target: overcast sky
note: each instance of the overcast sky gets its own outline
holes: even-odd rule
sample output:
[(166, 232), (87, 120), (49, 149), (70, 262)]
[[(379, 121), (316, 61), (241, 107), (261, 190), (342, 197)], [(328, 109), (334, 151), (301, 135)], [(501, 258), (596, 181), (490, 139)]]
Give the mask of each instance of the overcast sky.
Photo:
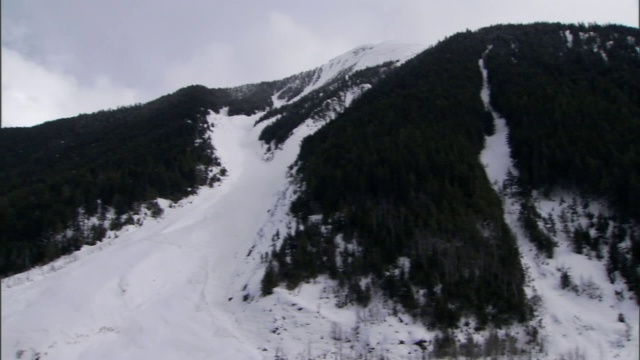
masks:
[(328, 60), (359, 45), (393, 41), (429, 45), (457, 32), (500, 23), (524, 23), (544, 21), (613, 23), (638, 26), (638, 0), (456, 0), (326, 0), (322, 1), (278, 0), (185, 0), (179, 1), (157, 0), (2, 0), (2, 126), (30, 126), (45, 121), (149, 100), (191, 84), (201, 84), (211, 87), (224, 87), (281, 78), (323, 64)]

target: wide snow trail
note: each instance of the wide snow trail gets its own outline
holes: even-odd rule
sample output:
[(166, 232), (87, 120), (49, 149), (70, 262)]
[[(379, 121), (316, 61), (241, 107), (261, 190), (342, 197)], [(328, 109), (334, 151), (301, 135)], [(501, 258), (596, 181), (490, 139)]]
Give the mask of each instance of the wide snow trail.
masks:
[[(493, 109), (490, 103), (490, 88), (488, 82), (488, 72), (484, 65), (484, 59), (480, 59), (479, 64), (483, 79), (483, 84), (480, 95), (486, 111), (490, 112), (494, 120), (495, 133), (485, 138), (485, 146), (481, 153), (481, 163), (485, 166), (485, 170), (492, 183), (501, 185), (506, 179), (509, 171), (514, 172), (510, 155), (510, 150), (508, 142), (508, 130), (505, 119)], [(489, 46), (487, 53), (491, 48)]]
[(280, 153), (270, 164), (262, 161), (262, 151), (257, 137), (262, 127), (254, 128), (253, 123), (259, 115), (230, 117), (213, 114), (209, 119), (214, 123), (213, 142), (221, 159), (229, 174), (219, 187), (203, 189), (181, 207), (166, 209), (164, 217), (157, 221), (147, 221), (144, 226), (130, 229), (101, 250), (86, 255), (62, 269), (21, 285), (9, 287), (3, 281), (2, 306), (2, 358), (36, 358), (38, 353), (44, 359), (258, 359), (263, 357), (252, 340), (245, 337), (230, 308), (230, 298), (239, 294), (238, 269), (251, 246), (259, 239), (256, 235), (269, 216), (269, 211), (286, 182), (286, 168), (297, 156), (298, 143), (289, 151)]

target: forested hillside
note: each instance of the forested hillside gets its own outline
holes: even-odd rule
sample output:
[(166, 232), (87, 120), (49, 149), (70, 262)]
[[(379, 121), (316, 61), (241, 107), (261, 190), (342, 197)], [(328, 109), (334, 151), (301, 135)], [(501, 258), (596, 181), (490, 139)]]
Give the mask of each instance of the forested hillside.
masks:
[[(86, 243), (91, 244), (101, 240), (109, 227), (116, 229), (131, 218), (121, 216), (144, 205), (158, 213), (157, 205), (151, 202), (158, 198), (178, 199), (192, 193), (197, 186), (217, 181), (216, 175), (208, 171), (219, 164), (212, 146), (206, 138), (208, 124), (205, 117), (209, 109), (219, 108), (208, 88), (192, 86), (144, 105), (138, 105), (50, 122), (31, 128), (9, 128), (0, 130), (0, 150), (3, 155), (0, 159), (0, 273), (5, 276), (54, 259), (79, 248)], [(85, 222), (96, 215), (101, 220), (91, 223)]]
[[(157, 217), (159, 209), (153, 201), (158, 198), (177, 200), (195, 192), (198, 186), (215, 183), (223, 173), (212, 170), (220, 165), (208, 137), (209, 125), (205, 117), (210, 110), (219, 111), (225, 106), (230, 114), (250, 114), (271, 106), (273, 93), (286, 87), (283, 96), (294, 96), (303, 89), (310, 74), (303, 73), (283, 80), (249, 85), (228, 89), (211, 89), (201, 86), (190, 86), (150, 102), (50, 122), (30, 128), (0, 128), (0, 217), (0, 275), (5, 276), (50, 261), (81, 247), (102, 240), (108, 229), (116, 229), (133, 220), (128, 215), (145, 207)], [(88, 222), (95, 215), (98, 221)]]
[[(361, 86), (366, 86), (370, 87), (387, 74), (396, 65), (392, 62), (388, 62), (383, 64), (357, 71), (349, 76), (338, 76), (327, 85), (310, 93), (305, 95), (298, 101), (268, 111), (260, 117), (258, 123), (279, 115), (277, 120), (266, 126), (261, 133), (259, 140), (269, 144), (271, 148), (276, 148), (286, 141), (292, 132), (306, 120), (313, 117), (317, 113), (323, 110), (323, 107), (342, 92)], [(344, 74), (348, 74), (347, 69)]]
[[(302, 280), (326, 273), (353, 289), (353, 301), (366, 304), (371, 286), (382, 288), (389, 297), (397, 300), (408, 310), (434, 326), (454, 327), (462, 314), (476, 315), (482, 324), (525, 320), (528, 315), (523, 289), (524, 278), (515, 242), (503, 221), (500, 201), (488, 182), (478, 158), (483, 145), (485, 112), (479, 96), (482, 80), (477, 62), (487, 45), (470, 32), (454, 36), (418, 56), (380, 82), (342, 115), (303, 142), (296, 172), (302, 191), (291, 209), (302, 225), (293, 236), (285, 238), (282, 248), (273, 255), (275, 278), (294, 287)], [(310, 221), (312, 215), (322, 215), (321, 224)], [(333, 240), (339, 233), (343, 247)], [(407, 265), (398, 265), (400, 258), (406, 258)], [(336, 256), (342, 257), (341, 265), (336, 262)]]
[[(482, 84), (478, 61), (489, 48), (487, 59), (494, 106), (504, 114), (512, 131), (509, 141), (520, 177), (516, 180), (525, 193), (534, 190), (575, 190), (586, 196), (604, 197), (618, 216), (638, 223), (640, 151), (636, 144), (640, 134), (640, 51), (635, 39), (640, 37), (640, 31), (619, 26), (569, 26), (558, 24), (537, 24), (492, 27), (454, 35), (418, 56), (380, 82), (345, 113), (303, 142), (294, 173), (301, 192), (290, 208), (299, 224), (293, 234), (285, 237), (281, 248), (274, 252), (262, 285), (265, 293), (278, 283), (294, 288), (302, 281), (325, 273), (348, 289), (348, 302), (366, 304), (373, 289), (382, 289), (388, 298), (397, 300), (405, 309), (431, 326), (455, 327), (461, 316), (475, 316), (481, 325), (488, 322), (500, 324), (527, 319), (531, 311), (523, 293), (524, 277), (514, 238), (504, 222), (501, 205), (486, 176), (479, 159), (485, 135), (492, 133), (491, 115), (483, 109), (479, 94)], [(640, 257), (638, 237), (633, 238), (632, 250), (620, 256), (615, 240), (604, 240), (595, 247), (613, 243), (614, 258), (621, 259), (629, 287), (638, 292), (636, 270)], [(546, 234), (538, 228), (536, 219), (527, 222), (529, 234)], [(553, 240), (539, 246), (549, 256), (553, 256)], [(523, 206), (523, 220), (535, 219), (535, 213)]]
[[(577, 251), (582, 252), (583, 245), (602, 259), (606, 253), (610, 274), (619, 270), (631, 289), (640, 297), (640, 234), (626, 228), (629, 223), (637, 226), (640, 221), (640, 45), (640, 30), (618, 26), (589, 26), (550, 24), (535, 24), (527, 27), (499, 26), (485, 30), (494, 39), (491, 43), (493, 47), (486, 57), (493, 93), (492, 101), (496, 109), (505, 116), (511, 135), (509, 142), (519, 175), (519, 185), (526, 193), (535, 190), (547, 193), (556, 190), (574, 191), (591, 200), (605, 199), (615, 211), (610, 218), (599, 217), (593, 224), (598, 235), (590, 236), (588, 230), (578, 231), (573, 236)], [(628, 236), (632, 242), (626, 247), (621, 244)]]
[[(370, 47), (335, 58), (333, 63), (279, 80), (244, 85), (232, 88), (208, 88), (198, 85), (189, 86), (150, 102), (53, 121), (30, 128), (0, 128), (0, 224), (0, 276), (5, 276), (43, 264), (76, 250), (85, 244), (94, 244), (104, 237), (108, 229), (116, 229), (133, 221), (131, 215), (145, 209), (156, 217), (161, 211), (154, 201), (159, 197), (175, 201), (194, 193), (199, 186), (215, 183), (225, 174), (209, 138), (210, 126), (205, 117), (211, 111), (224, 111), (228, 115), (250, 115), (271, 109), (274, 114), (288, 113), (293, 118), (301, 106), (286, 107), (282, 112), (273, 102), (286, 103), (299, 96), (312, 85), (317, 89), (302, 100), (304, 111), (314, 111), (339, 91), (367, 80), (373, 81), (394, 65), (395, 60), (371, 69), (359, 71), (351, 81), (345, 79), (367, 52), (376, 49)], [(281, 143), (292, 129), (288, 128), (273, 132)], [(331, 83), (325, 88), (325, 80)]]
[(605, 197), (619, 210), (621, 215), (640, 221), (640, 152), (637, 145), (640, 133), (640, 60), (640, 34), (638, 30), (617, 26), (571, 26), (558, 25), (533, 25), (529, 27), (495, 27), (490, 30), (501, 34), (492, 41), (494, 48), (489, 52), (487, 62), (494, 95), (492, 100), (495, 106), (505, 117), (512, 132), (511, 147), (523, 182), (532, 188), (542, 189), (555, 187), (576, 188), (587, 195)]

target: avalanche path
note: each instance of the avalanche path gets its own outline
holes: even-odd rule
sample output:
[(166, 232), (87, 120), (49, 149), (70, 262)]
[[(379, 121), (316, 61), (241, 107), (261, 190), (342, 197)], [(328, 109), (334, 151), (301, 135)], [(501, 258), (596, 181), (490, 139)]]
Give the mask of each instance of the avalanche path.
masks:
[(254, 339), (248, 339), (235, 319), (232, 298), (239, 293), (242, 259), (260, 237), (256, 235), (269, 217), (269, 212), (286, 183), (286, 168), (295, 158), (302, 133), (296, 134), (270, 163), (261, 160), (263, 150), (257, 138), (262, 126), (254, 128), (253, 124), (259, 115), (227, 117), (222, 113), (208, 116), (214, 126), (212, 141), (229, 175), (218, 187), (201, 189), (198, 195), (182, 201), (178, 207), (166, 207), (163, 219), (147, 221), (142, 227), (127, 227), (117, 237), (98, 245), (101, 249), (88, 252), (85, 248), (77, 254), (77, 259), (59, 270), (43, 273), (42, 268), (20, 275), (28, 280), (14, 285), (3, 282), (2, 323), (2, 358), (86, 359), (209, 359), (213, 357), (223, 359), (260, 359), (264, 356), (256, 347)]
[[(361, 84), (332, 99), (331, 109), (318, 118), (309, 119), (296, 129), (281, 147), (267, 155), (258, 135), (276, 117), (253, 126), (263, 113), (246, 116), (228, 116), (226, 109), (208, 118), (213, 127), (211, 141), (228, 174), (216, 187), (199, 189), (198, 193), (175, 204), (159, 199), (165, 214), (159, 219), (147, 218), (141, 226), (130, 225), (116, 232), (109, 232), (105, 240), (48, 264), (2, 280), (2, 359), (272, 359), (285, 353), (310, 358), (343, 353), (342, 343), (330, 335), (351, 329), (357, 320), (353, 309), (336, 309), (333, 298), (327, 295), (336, 286), (330, 281), (315, 281), (292, 291), (277, 287), (272, 296), (260, 297), (260, 282), (265, 270), (265, 258), (294, 225), (287, 211), (297, 189), (288, 178), (289, 167), (297, 157), (301, 140), (332, 120), (371, 84)], [(422, 50), (424, 46), (387, 43), (360, 47), (337, 57), (314, 71), (312, 80), (294, 101), (340, 76), (387, 61), (403, 62)], [(374, 343), (397, 343), (386, 323), (379, 322), (380, 330), (365, 337)], [(424, 334), (423, 328), (412, 326), (413, 332)], [(274, 93), (275, 105), (284, 105)], [(348, 351), (368, 352), (365, 347)]]

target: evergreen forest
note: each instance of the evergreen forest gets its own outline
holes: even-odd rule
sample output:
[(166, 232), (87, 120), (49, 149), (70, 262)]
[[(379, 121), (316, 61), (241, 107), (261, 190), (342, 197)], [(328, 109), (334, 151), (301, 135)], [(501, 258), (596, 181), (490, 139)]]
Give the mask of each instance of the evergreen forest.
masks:
[[(347, 293), (346, 302), (366, 305), (376, 288), (431, 327), (455, 328), (463, 316), (476, 318), (479, 324), (503, 324), (528, 320), (533, 312), (524, 295), (524, 275), (514, 237), (504, 222), (501, 203), (488, 180), (479, 159), (484, 137), (492, 133), (491, 116), (484, 110), (479, 94), (482, 84), (478, 61), (486, 54), (493, 106), (506, 117), (510, 132), (509, 143), (519, 176), (512, 180), (524, 199), (521, 220), (531, 240), (546, 257), (553, 257), (554, 241), (537, 225), (539, 216), (528, 201), (532, 191), (547, 193), (556, 190), (574, 191), (589, 199), (605, 199), (614, 211), (616, 220), (624, 224), (638, 224), (640, 199), (640, 65), (639, 30), (620, 26), (541, 24), (501, 25), (452, 35), (392, 72), (332, 122), (304, 140), (293, 173), (300, 192), (290, 208), (299, 225), (271, 255), (262, 290), (267, 294), (278, 284), (294, 288), (301, 282), (323, 274), (337, 280)], [(620, 243), (625, 235), (602, 239), (593, 248), (609, 248), (612, 270), (621, 272), (631, 290), (640, 295), (637, 270), (640, 263), (640, 237), (631, 235), (631, 246), (622, 254)], [(589, 244), (597, 242), (587, 235)]]

